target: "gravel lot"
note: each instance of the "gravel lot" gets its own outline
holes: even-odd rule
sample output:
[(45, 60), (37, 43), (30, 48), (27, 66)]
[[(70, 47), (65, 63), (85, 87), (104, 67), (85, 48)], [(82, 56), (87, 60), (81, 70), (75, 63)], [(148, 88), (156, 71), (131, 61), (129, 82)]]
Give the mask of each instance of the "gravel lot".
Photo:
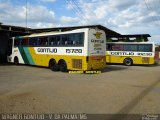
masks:
[(0, 113), (92, 113), (107, 113), (111, 114), (124, 113), (128, 114), (129, 113), (137, 114), (146, 113), (152, 113), (156, 114), (160, 113), (160, 66), (133, 66), (129, 67), (121, 65), (109, 65), (103, 70), (101, 74), (73, 74), (58, 72), (53, 72), (46, 68), (30, 66), (22, 65), (17, 66), (13, 65), (0, 65)]

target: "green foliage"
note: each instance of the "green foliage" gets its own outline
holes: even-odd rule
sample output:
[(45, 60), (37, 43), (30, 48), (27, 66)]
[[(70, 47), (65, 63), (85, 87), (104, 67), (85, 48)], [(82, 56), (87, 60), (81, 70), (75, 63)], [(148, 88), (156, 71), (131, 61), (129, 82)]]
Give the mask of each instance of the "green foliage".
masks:
[(106, 41), (107, 42), (112, 42), (112, 39), (111, 38), (107, 38)]
[(138, 38), (134, 41), (137, 42), (143, 42), (145, 40), (143, 38), (139, 39), (141, 38)]
[(126, 42), (130, 42), (129, 38), (126, 38), (122, 41)]

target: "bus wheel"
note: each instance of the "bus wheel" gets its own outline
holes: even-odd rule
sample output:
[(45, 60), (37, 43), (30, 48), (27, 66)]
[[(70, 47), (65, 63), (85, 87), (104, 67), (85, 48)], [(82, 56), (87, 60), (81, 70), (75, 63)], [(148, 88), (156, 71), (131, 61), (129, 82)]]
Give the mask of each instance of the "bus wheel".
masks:
[(128, 58), (124, 59), (124, 65), (129, 66), (130, 66), (134, 63), (133, 62), (131, 58)]
[(17, 56), (15, 57), (14, 58), (14, 64), (17, 65), (19, 64), (19, 61)]
[(59, 65), (60, 71), (65, 72), (67, 72), (67, 65), (65, 61), (63, 60), (62, 59), (59, 63)]
[(50, 60), (49, 64), (49, 68), (53, 71), (58, 71), (59, 69), (58, 65), (55, 60)]

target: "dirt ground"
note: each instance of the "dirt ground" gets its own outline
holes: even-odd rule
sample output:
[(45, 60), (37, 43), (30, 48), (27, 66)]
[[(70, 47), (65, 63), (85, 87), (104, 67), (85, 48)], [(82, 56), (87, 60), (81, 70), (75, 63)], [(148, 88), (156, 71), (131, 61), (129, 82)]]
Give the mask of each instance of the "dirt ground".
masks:
[(10, 65), (0, 65), (0, 113), (91, 113), (89, 114), (96, 113), (101, 114), (105, 113), (110, 114), (124, 113), (126, 114), (131, 113), (136, 114), (145, 113), (156, 114), (160, 113), (160, 66), (131, 66), (129, 67), (121, 65), (109, 65), (104, 69), (103, 69), (101, 74), (73, 74), (58, 72), (53, 72), (46, 68), (37, 67), (21, 65), (20, 66)]

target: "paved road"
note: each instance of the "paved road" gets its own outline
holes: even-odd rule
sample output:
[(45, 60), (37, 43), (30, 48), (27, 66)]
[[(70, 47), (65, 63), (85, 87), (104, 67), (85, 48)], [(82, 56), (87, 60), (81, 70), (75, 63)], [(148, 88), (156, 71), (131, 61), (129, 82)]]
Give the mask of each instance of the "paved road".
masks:
[(109, 65), (105, 68), (101, 74), (72, 74), (57, 72), (53, 72), (46, 68), (37, 67), (21, 65), (20, 66), (10, 65), (4, 65), (0, 67), (0, 113), (112, 113), (128, 113), (153, 113), (157, 114), (160, 113), (160, 103), (159, 105), (160, 97), (160, 66), (134, 66), (128, 67), (120, 65)]

